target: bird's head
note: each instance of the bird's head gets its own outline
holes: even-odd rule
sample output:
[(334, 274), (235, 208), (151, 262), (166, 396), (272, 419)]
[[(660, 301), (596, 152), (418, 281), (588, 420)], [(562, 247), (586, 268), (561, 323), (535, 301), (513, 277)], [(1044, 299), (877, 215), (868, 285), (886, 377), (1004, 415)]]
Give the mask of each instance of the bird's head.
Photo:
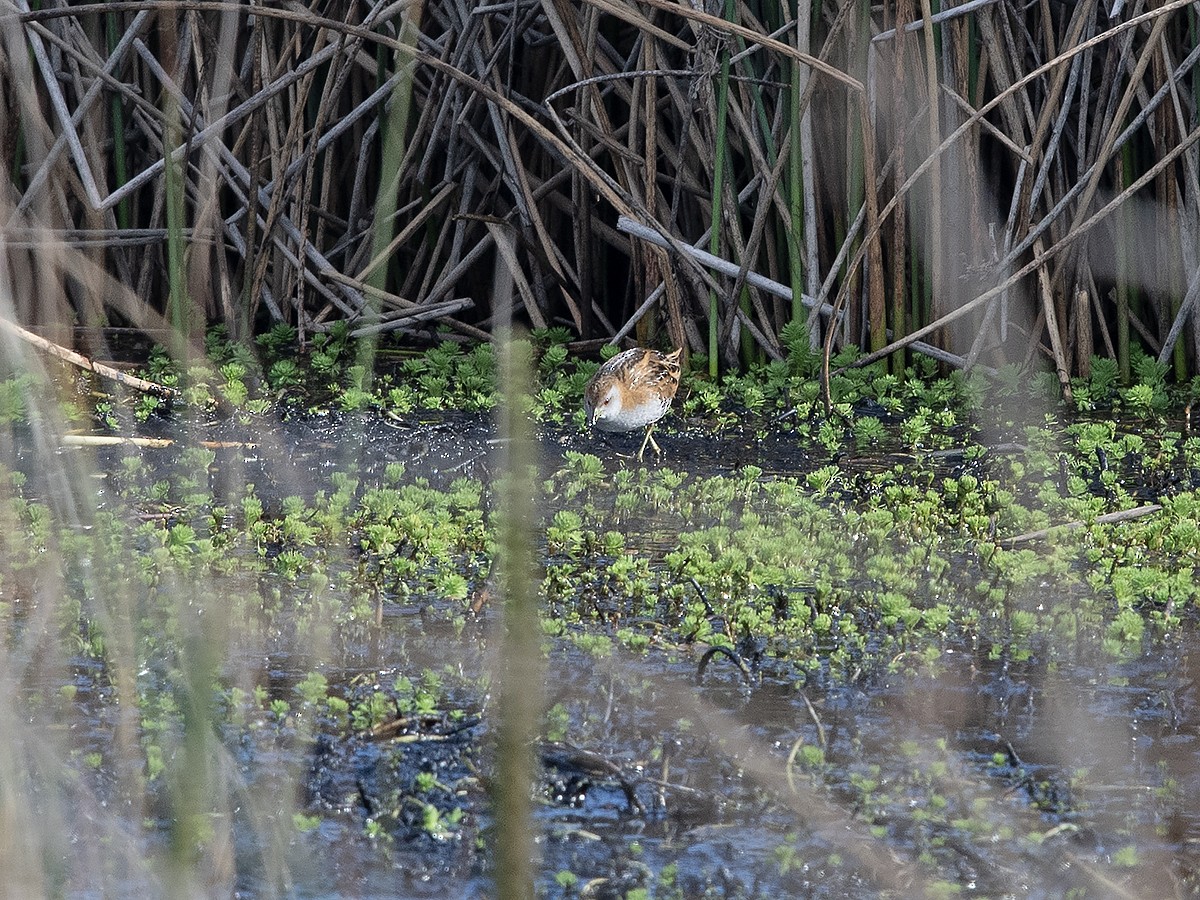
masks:
[(615, 382), (603, 381), (592, 385), (585, 395), (585, 408), (588, 426), (594, 426), (597, 422), (613, 418), (619, 415), (621, 410), (621, 396), (619, 387)]

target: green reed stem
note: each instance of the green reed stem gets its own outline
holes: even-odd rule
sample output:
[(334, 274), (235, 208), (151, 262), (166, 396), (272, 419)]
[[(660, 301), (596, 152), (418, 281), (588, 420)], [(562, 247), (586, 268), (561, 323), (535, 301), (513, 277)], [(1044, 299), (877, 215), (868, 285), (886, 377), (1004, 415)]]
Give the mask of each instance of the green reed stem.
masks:
[[(110, 109), (113, 145), (114, 187), (119, 188), (128, 181), (128, 167), (125, 134), (125, 121), (122, 100), (120, 94), (114, 91), (111, 98)], [(109, 13), (106, 17), (106, 39), (110, 55), (115, 49), (121, 37), (117, 13)], [(130, 228), (131, 219), (129, 199), (125, 198), (118, 202), (115, 212), (118, 228), (124, 230)]]
[[(1130, 278), (1129, 246), (1136, 238), (1133, 227), (1129, 204), (1122, 204), (1118, 212), (1118, 238), (1116, 242), (1117, 354), (1121, 384), (1129, 385), (1131, 376), (1130, 347), (1130, 313), (1133, 289)], [(1121, 184), (1124, 189), (1132, 182), (1134, 165), (1132, 143), (1127, 141), (1121, 148)]]
[[(213, 636), (206, 633), (215, 617), (210, 615), (203, 621), (197, 615), (192, 625), (197, 631), (185, 640), (181, 659), (183, 684), (179, 688), (180, 711), (182, 718), (182, 741), (170, 770), (172, 809), (170, 836), (171, 883), (176, 885), (195, 884), (204, 848), (212, 843), (216, 796), (216, 747), (214, 735), (215, 711), (213, 701), (213, 686), (217, 673), (217, 647)], [(194, 614), (194, 609), (181, 602), (180, 615)]]
[[(918, 326), (924, 324), (927, 320), (925, 311), (930, 299), (926, 290), (922, 276), (922, 269), (919, 242), (914, 238), (909, 240), (909, 304), (911, 323)], [(905, 332), (910, 329), (906, 325)]]
[(535, 844), (531, 795), (537, 769), (533, 747), (542, 713), (542, 664), (536, 582), (534, 578), (534, 496), (536, 481), (534, 434), (529, 413), (531, 372), (526, 343), (513, 343), (510, 329), (503, 329), (499, 348), (504, 399), (500, 412), (501, 436), (506, 439), (504, 474), (499, 485), (500, 533), (498, 537), (499, 571), (504, 596), (497, 717), (496, 771), (492, 791), (495, 837), (496, 896), (502, 900), (531, 900), (533, 893)]
[[(773, 169), (778, 157), (778, 152), (771, 129), (770, 121), (761, 86), (758, 80), (752, 56), (746, 56), (741, 64), (745, 69), (749, 79), (745, 84), (752, 103), (767, 163)], [(743, 329), (741, 337), (741, 350), (743, 366), (748, 367), (760, 357), (760, 349), (748, 330)], [(749, 318), (753, 312), (749, 288), (743, 287), (739, 299), (743, 313)], [(735, 37), (735, 45), (740, 56), (746, 50), (745, 40), (740, 35)]]
[[(721, 64), (718, 85), (713, 182), (713, 194), (711, 204), (711, 224), (709, 252), (718, 256), (720, 249), (721, 224), (723, 219), (723, 193), (726, 167), (727, 147), (728, 98), (730, 74), (730, 52), (727, 46), (721, 50)], [(709, 290), (709, 333), (708, 360), (710, 376), (715, 378), (718, 373), (720, 305), (716, 291)], [(732, 22), (734, 15), (734, 0), (725, 0), (725, 19)]]
[[(418, 1), (410, 6), (403, 17), (399, 39), (402, 46), (395, 51), (393, 60), (396, 71), (403, 74), (393, 90), (387, 109), (384, 123), (379, 187), (376, 197), (372, 234), (372, 260), (379, 260), (375, 267), (360, 275), (367, 285), (380, 291), (386, 291), (389, 268), (387, 259), (378, 259), (394, 239), (403, 163), (407, 147), (409, 120), (412, 106), (414, 57), (412, 51), (418, 37), (423, 5)], [(373, 335), (359, 342), (358, 364), (364, 368), (366, 382), (361, 388), (367, 390), (373, 372), (378, 336)], [(367, 318), (378, 317), (380, 306), (378, 296), (368, 292), (364, 298)], [(380, 72), (380, 81), (387, 79), (386, 73)]]
[[(772, 131), (766, 103), (759, 79), (759, 74), (754, 65), (754, 56), (745, 56), (742, 61), (748, 79), (744, 84), (753, 106), (761, 137), (765, 156), (769, 164), (773, 165), (777, 159), (777, 149)], [(738, 54), (743, 54), (746, 49), (745, 39), (738, 35), (734, 38)]]
[(168, 291), (168, 316), (174, 335), (176, 356), (182, 356), (185, 342), (191, 333), (193, 319), (187, 281), (186, 239), (184, 233), (186, 218), (185, 190), (183, 169), (187, 159), (174, 159), (174, 151), (182, 144), (182, 132), (179, 105), (168, 92), (164, 100), (164, 152), (165, 162), (164, 169)]
[[(176, 160), (175, 151), (183, 144), (181, 110), (172, 92), (163, 92), (164, 201), (166, 226), (167, 281), (168, 285), (167, 317), (172, 329), (172, 351), (177, 358), (184, 359), (188, 351), (188, 343), (194, 325), (187, 280), (187, 250), (184, 232), (186, 219), (186, 173), (187, 159), (182, 156)], [(163, 65), (167, 72), (177, 77), (178, 19), (176, 10), (166, 10), (158, 26), (160, 49)]]
[[(853, 223), (866, 201), (864, 140), (857, 116), (852, 113), (846, 119), (847, 199), (846, 224)], [(870, 0), (859, 0), (856, 10), (857, 15), (854, 36), (852, 70), (857, 77), (865, 82), (867, 67), (867, 54), (870, 37)], [(848, 259), (856, 255), (863, 242), (861, 232), (853, 241)], [(846, 319), (852, 323), (859, 320), (859, 313), (851, 312)], [(852, 287), (850, 296), (856, 299), (859, 295), (858, 287)], [(853, 279), (856, 285), (861, 285), (861, 274), (856, 274)], [(886, 343), (886, 334), (881, 334), (881, 347)], [(851, 340), (855, 340), (855, 328), (851, 325)], [(872, 334), (873, 343), (877, 338)]]
[(802, 115), (800, 104), (802, 92), (800, 88), (801, 74), (800, 64), (792, 60), (789, 65), (790, 70), (789, 87), (789, 127), (791, 138), (788, 148), (788, 206), (791, 225), (787, 243), (792, 301), (791, 320), (797, 323), (805, 319), (806, 315), (801, 299), (804, 286), (804, 255), (801, 249), (803, 234), (804, 196), (801, 131)]
[[(1187, 288), (1186, 280), (1183, 270), (1183, 261), (1178, 247), (1173, 253), (1173, 268), (1172, 275), (1176, 282), (1172, 292), (1175, 300), (1172, 306), (1172, 316), (1177, 315), (1181, 305), (1183, 295)], [(1187, 129), (1188, 133), (1194, 128), (1200, 115), (1200, 72), (1194, 67), (1190, 73), (1191, 88), (1193, 96), (1191, 121)], [(1181, 383), (1189, 377), (1188, 358), (1184, 340), (1176, 341), (1174, 352), (1175, 373)], [(1200, 15), (1195, 4), (1190, 4), (1187, 9), (1187, 24), (1188, 46), (1195, 46), (1200, 37)], [(1183, 215), (1183, 211), (1179, 209), (1178, 214)]]
[[(925, 256), (927, 268), (925, 278), (927, 319), (921, 320), (921, 324), (938, 319), (944, 310), (944, 298), (942, 196), (943, 181), (941, 157), (935, 156), (928, 173), (929, 197), (928, 218), (925, 224)], [(928, 139), (930, 147), (936, 147), (941, 140), (939, 76), (942, 57), (942, 31), (939, 26), (923, 31), (925, 56), (926, 95), (928, 99)], [(923, 18), (928, 22), (941, 6), (932, 0), (921, 0), (920, 6)], [(933, 339), (934, 344), (944, 341), (944, 332), (938, 331)]]

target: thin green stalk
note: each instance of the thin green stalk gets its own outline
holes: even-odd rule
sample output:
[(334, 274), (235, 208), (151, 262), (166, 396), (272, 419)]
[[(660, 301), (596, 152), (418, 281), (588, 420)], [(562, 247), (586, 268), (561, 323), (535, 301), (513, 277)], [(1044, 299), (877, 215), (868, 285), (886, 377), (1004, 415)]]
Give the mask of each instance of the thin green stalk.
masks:
[(911, 321), (903, 326), (906, 333), (913, 324), (923, 325), (928, 319), (926, 314), (929, 298), (924, 285), (919, 247), (917, 240), (909, 240), (909, 305)]
[[(1177, 317), (1182, 307), (1186, 286), (1183, 279), (1183, 261), (1180, 256), (1178, 246), (1174, 244), (1171, 248), (1169, 267), (1169, 297), (1168, 301), (1171, 321)], [(1176, 341), (1172, 353), (1173, 369), (1177, 381), (1182, 384), (1188, 380), (1187, 355), (1184, 341)], [(1171, 221), (1173, 230), (1167, 233), (1178, 234), (1178, 209), (1171, 207)]]
[[(176, 158), (175, 152), (183, 144), (182, 113), (173, 93), (168, 91), (163, 93), (164, 204), (165, 208), (168, 293), (167, 300), (167, 317), (172, 329), (172, 351), (177, 359), (185, 359), (194, 323), (187, 277), (187, 247), (184, 233), (186, 218), (186, 187), (185, 182), (187, 161), (185, 157)], [(160, 51), (163, 68), (177, 78), (178, 38), (178, 20), (176, 10), (166, 10), (159, 24)]]
[[(1195, 46), (1200, 39), (1200, 11), (1194, 3), (1187, 7), (1187, 24), (1188, 46)], [(1191, 88), (1193, 96), (1191, 123), (1188, 128), (1189, 132), (1194, 128), (1200, 115), (1200, 70), (1194, 67), (1190, 73)], [(1182, 340), (1177, 342), (1176, 349), (1177, 371), (1179, 365), (1178, 360), (1182, 357), (1185, 376), (1188, 372), (1187, 363), (1189, 354), (1186, 349), (1190, 344)], [(1193, 373), (1196, 365), (1200, 360), (1193, 359)], [(1183, 291), (1183, 276), (1180, 272), (1181, 287)], [(1196, 202), (1200, 202), (1200, 198), (1193, 198)]]
[[(723, 215), (723, 195), (727, 150), (728, 97), (730, 73), (730, 51), (726, 46), (721, 53), (721, 66), (718, 86), (713, 189), (709, 252), (719, 256), (721, 227)], [(719, 338), (719, 298), (714, 290), (709, 291), (709, 336), (708, 359), (710, 376), (715, 378), (718, 374)], [(725, 0), (725, 20), (732, 21), (735, 13), (733, 0)]]
[[(847, 200), (846, 223), (854, 222), (866, 201), (865, 158), (863, 135), (855, 115), (851, 114), (846, 118)], [(867, 54), (871, 31), (870, 12), (870, 0), (858, 0), (854, 37), (852, 71), (855, 76), (865, 82), (867, 69)], [(863, 240), (860, 232), (853, 242), (848, 259), (855, 257)], [(855, 275), (850, 297), (859, 297), (860, 275)], [(871, 334), (872, 349), (879, 349), (873, 345), (876, 340), (880, 341), (879, 346), (886, 344), (886, 333), (877, 336)], [(851, 324), (860, 321), (859, 314), (855, 312), (846, 317)], [(852, 324), (851, 340), (857, 338)]]
[[(119, 188), (128, 181), (128, 168), (125, 137), (125, 125), (122, 100), (120, 94), (114, 91), (111, 98), (110, 108), (113, 142), (114, 187)], [(117, 19), (118, 13), (109, 13), (106, 17), (106, 37), (109, 53), (114, 51), (120, 39), (120, 32)], [(124, 230), (130, 228), (130, 204), (127, 197), (118, 202), (115, 212), (118, 228)]]
[[(777, 158), (777, 151), (759, 77), (759, 73), (755, 69), (752, 56), (746, 56), (742, 61), (748, 79), (745, 86), (749, 94), (762, 138), (764, 153), (768, 163), (773, 166)], [(745, 39), (739, 34), (734, 38), (739, 56), (746, 51)]]
[[(778, 157), (778, 152), (773, 136), (761, 86), (758, 81), (752, 56), (747, 56), (742, 60), (749, 79), (746, 86), (751, 100), (763, 143), (763, 151), (768, 165), (773, 169)], [(741, 350), (743, 365), (748, 367), (759, 358), (761, 350), (747, 330), (742, 330)], [(743, 312), (749, 317), (753, 311), (749, 288), (743, 287), (739, 300)], [(744, 38), (739, 35), (734, 39), (739, 54), (743, 53), (746, 47)]]
[(534, 499), (536, 469), (529, 462), (535, 458), (534, 437), (529, 413), (531, 373), (525, 343), (513, 343), (510, 328), (500, 329), (501, 369), (504, 399), (500, 414), (502, 435), (506, 440), (504, 475), (499, 486), (500, 513), (499, 568), (504, 600), (497, 716), (496, 770), (492, 790), (495, 842), (495, 895), (502, 900), (530, 900), (533, 896), (535, 842), (531, 798), (537, 768), (533, 747), (542, 713), (542, 666), (537, 591), (534, 575)]
[[(941, 156), (935, 156), (928, 173), (929, 195), (928, 219), (926, 225), (926, 257), (928, 269), (925, 284), (928, 297), (928, 319), (922, 321), (922, 325), (941, 316), (945, 308), (943, 262), (942, 190), (943, 186)], [(926, 93), (928, 100), (928, 116), (929, 148), (937, 147), (941, 141), (939, 60), (941, 60), (941, 27), (924, 30)], [(921, 0), (922, 16), (929, 22), (940, 6), (931, 0)], [(941, 330), (931, 339), (934, 344), (945, 346), (945, 332)]]
[[(397, 83), (388, 104), (384, 125), (379, 188), (376, 197), (372, 235), (372, 259), (378, 259), (391, 242), (395, 234), (402, 166), (407, 146), (407, 133), (412, 103), (414, 58), (411, 51), (418, 37), (423, 5), (419, 2), (411, 5), (404, 15), (400, 35), (401, 46), (394, 53), (394, 69), (404, 75)], [(378, 337), (372, 335), (360, 341), (357, 362), (365, 372), (362, 390), (369, 390), (374, 366)], [(369, 287), (386, 292), (389, 267), (385, 258), (374, 268), (362, 274), (362, 279)], [(379, 314), (380, 301), (377, 294), (368, 292), (365, 298), (367, 318), (374, 318)], [(386, 80), (386, 73), (380, 73), (380, 80)]]
[[(195, 884), (205, 848), (212, 843), (216, 796), (213, 685), (217, 675), (216, 637), (208, 632), (216, 618), (195, 616), (193, 626), (197, 631), (185, 640), (181, 676), (185, 681), (179, 692), (182, 726), (181, 745), (171, 770), (172, 802), (171, 845), (172, 885)], [(193, 609), (180, 603), (180, 615), (194, 613)]]
[(181, 358), (193, 325), (193, 313), (188, 292), (186, 242), (184, 234), (186, 215), (184, 178), (183, 169), (186, 159), (174, 159), (174, 151), (182, 144), (182, 132), (179, 106), (170, 94), (166, 92), (164, 102), (165, 106), (164, 155), (165, 159), (164, 174), (165, 206), (167, 238), (168, 314), (176, 344), (176, 355)]
[[(907, 334), (911, 305), (915, 300), (915, 287), (916, 272), (911, 261), (906, 261), (906, 253), (915, 256), (910, 230), (910, 221), (907, 203), (901, 201), (895, 209), (890, 240), (891, 260), (890, 270), (892, 287), (889, 310), (893, 334), (897, 339)], [(896, 139), (900, 142), (895, 148), (895, 169), (893, 173), (893, 184), (900, 185), (906, 181), (908, 172), (906, 127), (901, 124), (907, 107), (898, 88), (905, 82), (907, 63), (912, 57), (910, 38), (902, 30), (898, 33), (893, 50), (892, 73), (897, 93), (892, 96), (891, 107)], [(914, 17), (914, 0), (897, 0), (894, 23), (899, 28)], [(902, 375), (906, 366), (907, 354), (904, 348), (897, 348), (888, 362), (892, 374)]]
[[(1133, 291), (1129, 258), (1131, 242), (1136, 241), (1129, 204), (1122, 204), (1119, 210), (1118, 239), (1116, 243), (1117, 353), (1121, 383), (1129, 385), (1131, 376), (1130, 347), (1130, 313)], [(1134, 164), (1132, 142), (1125, 142), (1121, 149), (1121, 183), (1124, 190), (1134, 179)]]
[(793, 60), (790, 64), (789, 95), (789, 125), (791, 140), (788, 149), (788, 205), (791, 227), (787, 242), (792, 300), (791, 320), (797, 324), (807, 317), (801, 299), (804, 286), (803, 255), (801, 251), (804, 191), (802, 170), (801, 113), (800, 106), (801, 94), (800, 85), (801, 75), (800, 64)]

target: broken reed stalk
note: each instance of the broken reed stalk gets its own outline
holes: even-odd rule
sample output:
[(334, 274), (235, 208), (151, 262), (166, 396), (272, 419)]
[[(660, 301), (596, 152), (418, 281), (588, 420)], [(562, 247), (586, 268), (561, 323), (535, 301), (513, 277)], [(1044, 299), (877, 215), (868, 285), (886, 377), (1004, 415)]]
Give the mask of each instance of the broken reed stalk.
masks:
[(1139, 507), (1101, 515), (1091, 520), (1077, 520), (1033, 531), (998, 541), (999, 545), (1007, 549), (1051, 536), (1061, 530), (1074, 530), (1092, 524), (1102, 525), (1117, 524), (1151, 515), (1164, 509), (1161, 504), (1147, 504)]
[(139, 391), (170, 397), (178, 393), (175, 389), (145, 380), (89, 359), (83, 355), (54, 343), (28, 330), (5, 318), (0, 318), (0, 329), (14, 336), (36, 348), (80, 368)]

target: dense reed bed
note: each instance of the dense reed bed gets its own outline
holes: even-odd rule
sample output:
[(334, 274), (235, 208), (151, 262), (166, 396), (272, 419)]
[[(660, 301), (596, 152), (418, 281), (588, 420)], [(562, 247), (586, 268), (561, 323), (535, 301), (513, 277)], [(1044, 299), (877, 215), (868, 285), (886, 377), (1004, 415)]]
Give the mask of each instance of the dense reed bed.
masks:
[(1200, 186), (1197, 13), (1194, 2), (971, 2), (938, 10), (926, 0), (808, 5), (798, 21), (778, 2), (701, 5), (663, 0), (476, 4), (464, 2), (331, 3), (132, 2), (34, 7), (9, 0), (0, 5), (4, 249), (18, 322), (55, 329), (123, 323), (193, 336), (215, 320), (244, 335), (279, 321), (295, 324), (300, 341), (344, 319), (360, 334), (426, 335), (436, 329), (482, 341), (508, 314), (507, 303), (533, 328), (564, 326), (581, 343), (628, 339), (687, 346), (717, 372), (780, 355), (780, 329), (797, 321), (832, 352), (851, 345), (900, 365), (914, 340), (952, 365), (1050, 364), (1067, 390), (1095, 354), (1119, 360), (1123, 375), (1144, 354), (1186, 377), (1196, 371)]
[[(771, 867), (746, 862), (748, 884), (768, 870), (800, 894), (812, 859), (828, 867), (827, 895), (861, 883), (898, 893), (950, 895), (978, 869), (987, 891), (1025, 870), (1048, 883), (1080, 870), (1109, 896), (1108, 864), (1140, 895), (1198, 881), (1183, 811), (1195, 808), (1192, 757), (1121, 782), (1124, 762), (1096, 762), (1090, 784), (1121, 808), (1087, 857), (1038, 853), (1089, 808), (1056, 785), (1086, 768), (1064, 749), (1034, 777), (1011, 744), (960, 752), (958, 706), (919, 716), (888, 680), (904, 667), (977, 698), (979, 671), (1067, 646), (1089, 692), (1092, 663), (1081, 644), (1171, 672), (1182, 608), (1195, 606), (1195, 441), (1188, 423), (1147, 444), (1142, 426), (1168, 405), (1165, 383), (1197, 374), (1200, 288), (1200, 15), (1195, 2), (812, 3), (798, 21), (784, 4), (661, 0), (294, 2), (0, 0), (0, 664), (0, 860), (25, 895), (387, 893), (420, 851), (462, 848), (408, 877), (506, 897), (621, 871), (540, 847), (562, 870), (526, 870), (544, 818), (529, 824), (532, 775), (558, 758), (626, 789), (627, 819), (645, 812), (623, 769), (661, 761), (637, 776), (674, 815), (711, 756), (751, 811), (710, 821), (758, 826), (764, 795), (817, 835), (798, 844), (784, 816), (763, 841)], [(763, 442), (695, 443), (694, 459), (742, 466), (702, 484), (682, 470), (607, 468), (591, 453), (557, 453), (601, 343), (686, 346), (694, 390), (678, 406), (688, 416), (791, 411), (799, 457), (829, 464), (781, 479), (745, 461)], [(457, 471), (422, 458), (445, 424), (424, 424), (394, 446), (374, 432), (315, 436), (331, 457), (302, 464), (308, 496), (255, 494), (267, 469), (292, 472), (295, 434), (268, 419), (273, 404), (318, 383), (348, 412), (371, 406), (371, 339), (437, 348), (375, 378), (389, 411), (503, 405), (499, 485), (460, 477), (435, 489), (425, 476)], [(187, 411), (174, 438), (138, 437), (134, 448), (180, 446), (167, 462), (129, 453), (102, 465), (64, 449), (69, 418), (131, 427), (127, 405), (49, 395), (33, 345), (145, 391), (178, 393)], [(646, 702), (658, 682), (728, 662), (750, 680), (741, 655), (778, 663), (792, 719), (767, 708), (773, 759), (714, 703)], [(429, 743), (465, 748), (451, 767), (418, 771), (403, 790), (320, 778), (329, 759), (416, 723)], [(1064, 438), (1040, 401), (1008, 402), (1007, 387), (1028, 370), (1141, 415), (1132, 428), (1084, 421)], [(864, 671), (901, 701), (876, 748), (816, 709), (802, 689), (879, 704), (858, 684)], [(916, 350), (955, 368), (1009, 369), (989, 413), (1002, 440), (958, 449), (981, 378), (942, 379)], [(877, 360), (904, 377), (849, 372), (840, 402), (871, 407), (848, 429), (814, 415), (818, 361), (830, 370)], [(1044, 692), (1068, 711), (1061, 746), (1128, 747), (1125, 723), (1101, 728), (1067, 688)], [(150, 356), (143, 381), (97, 363), (118, 326), (145, 333), (168, 350)], [(890, 417), (918, 469), (843, 467), (844, 448), (879, 449)], [(549, 472), (522, 468), (547, 450), (528, 433), (527, 407), (555, 425)], [(1189, 681), (1181, 676), (1144, 706), (1186, 719)], [(636, 757), (611, 740), (613, 710), (637, 717)], [(678, 842), (668, 833), (652, 874), (670, 897)], [(698, 637), (727, 652), (681, 663), (675, 654)], [(597, 705), (599, 673), (631, 697)], [(1172, 870), (1157, 858), (1166, 828), (1182, 862)], [(947, 640), (978, 653), (957, 674)], [(606, 670), (578, 664), (609, 657), (614, 643), (630, 653)], [(630, 831), (628, 858), (644, 871), (642, 834)], [(1060, 523), (1074, 538), (1027, 550)], [(244, 433), (205, 432), (224, 411)], [(150, 394), (132, 412), (140, 424), (160, 409)], [(534, 330), (534, 342), (508, 342), (514, 322)], [(1010, 818), (1011, 783), (1031, 800)], [(693, 865), (689, 886), (724, 876)], [(586, 750), (564, 758), (557, 731)], [(1049, 571), (1069, 604), (1047, 599)], [(963, 458), (950, 480), (934, 465)]]

